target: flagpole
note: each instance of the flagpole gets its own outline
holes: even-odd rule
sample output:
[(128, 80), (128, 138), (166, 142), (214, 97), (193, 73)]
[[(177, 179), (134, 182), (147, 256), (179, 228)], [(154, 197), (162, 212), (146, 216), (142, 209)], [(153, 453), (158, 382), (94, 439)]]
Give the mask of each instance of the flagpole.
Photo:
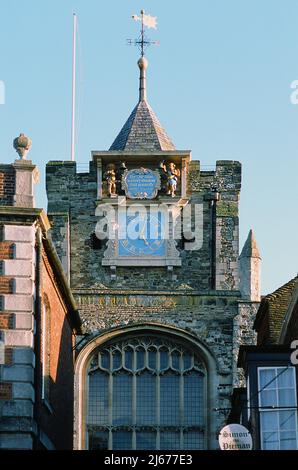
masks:
[(75, 124), (76, 102), (76, 51), (77, 29), (77, 17), (75, 13), (73, 15), (73, 50), (72, 73), (72, 114), (71, 137), (71, 160), (75, 162)]
[(141, 55), (143, 58), (144, 54), (144, 10), (141, 10), (141, 21), (142, 25), (141, 34), (142, 39), (141, 48)]

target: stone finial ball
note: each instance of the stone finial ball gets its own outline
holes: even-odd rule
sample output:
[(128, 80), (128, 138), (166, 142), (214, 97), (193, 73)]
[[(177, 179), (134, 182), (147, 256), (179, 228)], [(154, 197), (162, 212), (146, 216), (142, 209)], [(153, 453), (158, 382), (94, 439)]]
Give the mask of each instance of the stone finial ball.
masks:
[(32, 140), (24, 134), (22, 133), (18, 136), (20, 137), (15, 138), (13, 142), (13, 146), (16, 151), (20, 157), (20, 159), (26, 159), (26, 155), (27, 155), (32, 145)]
[(146, 70), (148, 66), (148, 62), (146, 58), (145, 57), (141, 57), (138, 61), (138, 65), (140, 69), (144, 69)]

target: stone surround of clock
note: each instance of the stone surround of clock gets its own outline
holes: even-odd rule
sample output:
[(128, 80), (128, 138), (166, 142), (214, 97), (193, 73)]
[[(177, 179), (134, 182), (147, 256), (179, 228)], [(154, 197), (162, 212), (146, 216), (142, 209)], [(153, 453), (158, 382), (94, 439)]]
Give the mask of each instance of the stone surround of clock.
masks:
[[(112, 205), (117, 213), (119, 203), (117, 199), (110, 199), (107, 189), (107, 185), (103, 177), (106, 167), (112, 163), (120, 167), (121, 161), (125, 163), (127, 169), (122, 178), (122, 187), (126, 193), (121, 199), (126, 205), (138, 203), (144, 206), (149, 214), (149, 206), (162, 204), (175, 209), (170, 211), (178, 216), (182, 208), (188, 203), (187, 194), (187, 175), (190, 158), (190, 151), (176, 151), (142, 152), (122, 151), (120, 156), (118, 151), (110, 151), (108, 152), (92, 152), (93, 161), (97, 169), (97, 206)], [(176, 249), (177, 243), (172, 237), (163, 241), (164, 251), (148, 250), (147, 245), (152, 245), (158, 241), (149, 239), (132, 241), (127, 238), (126, 242), (131, 249), (124, 252), (122, 243), (118, 238), (116, 230), (116, 239), (108, 240), (107, 247), (102, 260), (102, 265), (111, 267), (111, 275), (114, 276), (116, 266), (167, 267), (171, 272), (174, 266), (181, 266), (180, 252)], [(145, 171), (157, 177), (156, 188), (152, 195), (132, 194), (126, 182), (127, 174)], [(179, 170), (181, 175), (175, 197), (167, 196), (165, 191), (162, 191), (158, 170), (161, 162), (168, 163), (173, 162)], [(169, 233), (173, 233), (173, 226), (175, 220), (170, 219)]]

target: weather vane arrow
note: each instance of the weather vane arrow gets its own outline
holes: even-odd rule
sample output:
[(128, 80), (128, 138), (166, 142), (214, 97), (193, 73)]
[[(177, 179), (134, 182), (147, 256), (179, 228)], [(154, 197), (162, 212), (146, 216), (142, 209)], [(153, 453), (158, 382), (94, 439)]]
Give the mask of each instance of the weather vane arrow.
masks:
[(132, 20), (141, 22), (141, 33), (139, 38), (134, 40), (128, 39), (127, 41), (129, 45), (134, 45), (139, 47), (141, 52), (141, 56), (143, 57), (146, 48), (151, 45), (159, 45), (159, 41), (152, 41), (148, 39), (145, 33), (145, 27), (149, 28), (157, 29), (157, 17), (146, 14), (144, 10), (141, 10), (141, 16), (136, 15), (132, 15)]

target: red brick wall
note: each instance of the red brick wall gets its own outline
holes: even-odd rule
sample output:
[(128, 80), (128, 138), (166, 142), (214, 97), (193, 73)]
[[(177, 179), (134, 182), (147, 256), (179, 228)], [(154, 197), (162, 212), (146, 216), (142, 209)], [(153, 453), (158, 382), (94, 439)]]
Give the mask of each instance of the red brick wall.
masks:
[[(13, 329), (14, 327), (14, 316), (12, 313), (8, 313), (0, 311), (0, 329)], [(0, 276), (0, 295), (3, 294), (11, 294), (12, 292), (12, 279), (4, 276)], [(4, 243), (0, 243), (0, 255), (9, 257), (10, 255), (10, 248), (11, 247), (7, 246), (3, 249), (1, 254), (1, 246), (5, 244)]]
[[(0, 242), (0, 260), (9, 259), (11, 259), (13, 256), (13, 243), (9, 242)], [(0, 204), (1, 206), (1, 202)]]
[(5, 169), (4, 171), (3, 167), (0, 171), (0, 205), (13, 205), (13, 197), (15, 190), (15, 174), (13, 168)]
[[(57, 284), (45, 253), (43, 253), (42, 274), (42, 298), (46, 297), (49, 304), (50, 312), (50, 366), (49, 403), (52, 410), (51, 413), (47, 407), (40, 399), (41, 395), (41, 373), (42, 367), (40, 362), (39, 366), (40, 376), (39, 385), (37, 393), (38, 397), (41, 429), (45, 432), (54, 444), (57, 449), (72, 449), (73, 437), (73, 378), (74, 370), (73, 339), (72, 330), (68, 322), (66, 314), (66, 309), (57, 287)], [(40, 356), (42, 361), (42, 346), (41, 344)]]
[(8, 313), (0, 312), (0, 329), (13, 329), (14, 327), (14, 315), (10, 313)]
[(1, 276), (0, 277), (0, 294), (8, 294), (12, 293), (12, 279), (7, 277)]
[(12, 383), (6, 382), (1, 382), (0, 385), (0, 400), (11, 400), (12, 398)]
[(5, 364), (7, 365), (11, 365), (13, 362), (13, 349), (10, 347), (5, 347)]
[[(8, 313), (0, 311), (0, 329), (4, 330), (7, 329), (14, 329), (14, 316), (12, 313)], [(9, 259), (13, 258), (13, 244), (10, 242), (0, 242), (0, 260)], [(12, 383), (8, 382), (0, 382), (0, 400), (12, 400)], [(4, 276), (0, 276), (0, 294), (8, 294), (12, 293), (12, 279)], [(4, 360), (6, 365), (11, 365), (13, 360), (13, 353), (12, 348), (5, 347), (5, 356)], [(2, 197), (4, 193), (3, 182), (3, 173), (0, 172), (0, 204), (3, 205)]]
[[(0, 381), (0, 401), (8, 400), (12, 400), (13, 396), (12, 395), (12, 383), (10, 382), (6, 382)], [(7, 348), (6, 346), (4, 356), (4, 361), (5, 365), (11, 365), (12, 363), (12, 348)], [(2, 328), (1, 325), (1, 316), (0, 319), (0, 328)]]

